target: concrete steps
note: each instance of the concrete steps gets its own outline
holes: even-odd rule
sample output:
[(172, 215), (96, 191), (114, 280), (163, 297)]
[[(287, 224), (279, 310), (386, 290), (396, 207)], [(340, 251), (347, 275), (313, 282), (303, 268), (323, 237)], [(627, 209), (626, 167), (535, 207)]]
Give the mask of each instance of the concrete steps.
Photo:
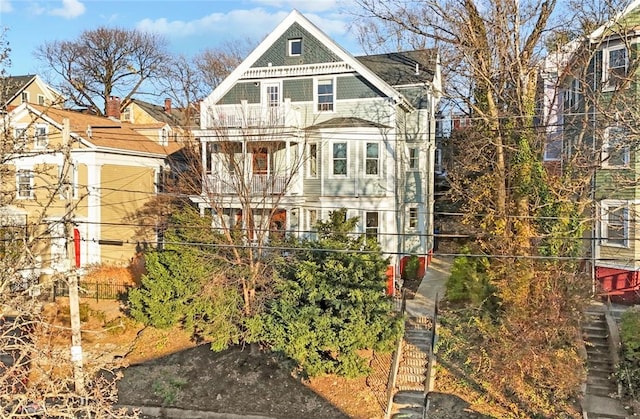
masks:
[(614, 375), (614, 368), (609, 350), (608, 335), (604, 310), (597, 308), (585, 312), (585, 322), (582, 327), (583, 337), (587, 354), (587, 377), (585, 397), (583, 405), (583, 413), (587, 419), (623, 419), (628, 417), (626, 412), (617, 398), (618, 385)]
[(391, 418), (421, 419), (423, 414), (426, 381), (427, 377), (432, 325), (431, 319), (427, 317), (409, 317), (405, 323), (405, 332), (402, 344), (402, 353), (396, 380), (396, 392), (393, 399)]

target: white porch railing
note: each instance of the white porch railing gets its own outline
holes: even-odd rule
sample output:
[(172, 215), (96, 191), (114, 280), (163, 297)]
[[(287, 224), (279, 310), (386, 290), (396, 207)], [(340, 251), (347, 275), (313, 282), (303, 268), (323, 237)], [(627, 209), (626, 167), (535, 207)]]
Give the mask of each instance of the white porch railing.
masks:
[[(287, 192), (287, 182), (289, 178), (283, 175), (252, 175), (246, 182), (250, 194), (254, 196), (279, 195)], [(210, 194), (219, 195), (238, 195), (244, 187), (245, 181), (240, 179), (209, 174), (206, 177), (207, 184), (205, 188)]]
[(252, 104), (244, 103), (240, 105), (216, 105), (213, 109), (213, 125), (228, 128), (272, 127), (295, 126), (299, 126), (299, 112), (292, 110), (289, 101), (285, 101), (282, 105), (267, 107), (261, 104)]

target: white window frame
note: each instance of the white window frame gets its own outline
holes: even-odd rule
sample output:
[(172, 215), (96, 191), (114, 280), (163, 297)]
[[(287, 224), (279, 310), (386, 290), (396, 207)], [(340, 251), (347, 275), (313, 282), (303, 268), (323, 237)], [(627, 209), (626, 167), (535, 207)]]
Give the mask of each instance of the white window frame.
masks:
[[(376, 141), (366, 141), (364, 147), (364, 173), (366, 177), (381, 177), (381, 146), (380, 142)], [(369, 145), (375, 145), (377, 149), (377, 157), (369, 157), (368, 153), (369, 149)], [(373, 161), (371, 160), (375, 160), (375, 173), (368, 173), (369, 161)]]
[[(18, 169), (16, 172), (16, 199), (23, 200), (27, 200), (34, 199), (34, 172), (30, 169)], [(23, 180), (28, 178), (28, 184)], [(26, 186), (26, 190), (22, 188)]]
[[(616, 89), (615, 77), (611, 77), (611, 71), (614, 67), (615, 69), (624, 68), (625, 77), (628, 73), (629, 65), (629, 51), (626, 46), (626, 45), (622, 44), (602, 49), (602, 90), (607, 91), (611, 91)], [(611, 53), (621, 50), (625, 50), (625, 59), (624, 66), (611, 67), (610, 58)]]
[(160, 145), (165, 146), (167, 146), (169, 141), (169, 134), (168, 129), (167, 127), (163, 127), (160, 131), (159, 133)]
[[(307, 168), (306, 172), (307, 178), (318, 178), (318, 173), (319, 151), (319, 147), (318, 143), (313, 142), (307, 144)], [(312, 150), (312, 146), (314, 149), (316, 150)]]
[(45, 105), (45, 99), (46, 99), (44, 95), (40, 94), (38, 94), (37, 97), (37, 104), (43, 106)]
[[(616, 169), (625, 168), (629, 168), (630, 160), (630, 148), (627, 141), (627, 132), (623, 127), (611, 126), (606, 128), (605, 127), (601, 155), (602, 168), (612, 168)], [(612, 164), (610, 157), (613, 154), (609, 151), (612, 147), (611, 140), (611, 130), (619, 130), (623, 132), (624, 138), (623, 140), (626, 144), (621, 147), (619, 151), (622, 155), (623, 164)]]
[[(628, 201), (620, 200), (605, 200), (600, 203), (600, 230), (601, 244), (613, 247), (628, 248), (629, 244), (630, 204)], [(609, 217), (609, 213), (612, 211), (617, 211), (622, 209), (622, 233), (623, 239), (617, 239), (614, 241), (609, 239), (609, 228), (611, 224)]]
[(34, 128), (33, 143), (34, 149), (38, 149), (40, 150), (44, 149), (48, 146), (49, 140), (48, 133), (49, 135), (48, 125), (44, 124), (36, 124)]
[[(348, 142), (344, 141), (334, 142), (331, 145), (331, 177), (340, 178), (345, 178), (349, 176), (349, 146)], [(337, 174), (335, 172), (335, 164), (336, 160), (344, 160), (345, 169), (345, 173), (341, 173)], [(336, 149), (334, 148), (338, 145), (344, 145), (345, 151), (345, 157), (335, 157), (335, 153)]]
[(417, 206), (412, 206), (408, 208), (407, 213), (407, 228), (411, 230), (417, 230), (418, 227), (419, 215)]
[[(335, 112), (336, 104), (336, 77), (323, 77), (314, 79), (314, 108), (316, 113), (330, 113)], [(320, 94), (319, 91), (320, 86), (326, 84), (326, 82), (330, 82), (332, 88), (330, 94), (324, 93)], [(320, 97), (328, 97), (331, 96), (331, 102), (320, 102)]]
[(29, 92), (25, 91), (24, 91), (22, 92), (21, 93), (21, 103), (28, 103), (29, 101)]
[(16, 125), (13, 130), (14, 134), (14, 144), (13, 146), (14, 150), (18, 150), (26, 148), (28, 140), (28, 129), (26, 124), (22, 124), (20, 125)]
[[(378, 242), (380, 235), (380, 212), (376, 211), (365, 211), (364, 218), (364, 230), (366, 237), (371, 238), (375, 238)], [(375, 218), (376, 224), (375, 226), (369, 224), (369, 214), (375, 214)]]
[(125, 107), (121, 115), (121, 119), (122, 121), (133, 122), (132, 119), (132, 106), (130, 105), (126, 107)]
[[(302, 38), (292, 38), (288, 40), (287, 46), (287, 50), (288, 56), (294, 57), (299, 56), (301, 56), (303, 51), (303, 42)], [(293, 48), (295, 44), (299, 44), (299, 48), (300, 52), (296, 52), (296, 53), (293, 52)]]
[(420, 169), (419, 164), (420, 155), (420, 151), (419, 147), (409, 147), (408, 152), (408, 167), (410, 171), (417, 171)]

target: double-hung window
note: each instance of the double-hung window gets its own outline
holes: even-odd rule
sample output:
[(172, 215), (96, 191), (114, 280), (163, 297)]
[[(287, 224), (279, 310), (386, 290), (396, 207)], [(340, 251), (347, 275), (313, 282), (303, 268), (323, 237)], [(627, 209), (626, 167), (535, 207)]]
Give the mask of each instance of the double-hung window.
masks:
[(18, 199), (32, 199), (34, 196), (34, 178), (33, 174), (31, 170), (19, 170), (16, 174), (16, 178), (17, 196)]
[(365, 229), (365, 233), (368, 238), (372, 238), (377, 240), (378, 236), (379, 228), (379, 212), (365, 212), (365, 221), (366, 225)]
[(37, 125), (34, 129), (34, 148), (39, 149), (43, 149), (47, 147), (48, 143), (48, 130), (46, 125)]
[(316, 178), (318, 175), (318, 145), (315, 143), (310, 143), (307, 148), (308, 152), (307, 161), (307, 177), (312, 178)]
[(409, 169), (412, 170), (418, 170), (419, 168), (419, 148), (411, 147), (413, 148), (409, 148)]
[(375, 143), (367, 142), (366, 145), (365, 170), (366, 175), (378, 175), (380, 171), (380, 165), (379, 144)]
[(347, 176), (347, 142), (339, 142), (337, 143), (333, 143), (332, 153), (332, 159), (333, 169), (332, 171), (333, 175), (342, 176)]
[(623, 127), (607, 127), (604, 133), (602, 153), (602, 168), (625, 168), (629, 166), (630, 158), (630, 149), (626, 131)]
[(612, 90), (621, 85), (626, 80), (628, 69), (628, 51), (624, 45), (607, 48), (603, 49), (603, 72), (602, 76), (603, 88), (605, 90)]
[(25, 127), (14, 128), (14, 141), (13, 145), (15, 150), (22, 150), (26, 147), (27, 139), (27, 128)]
[(617, 246), (627, 247), (629, 238), (629, 204), (625, 201), (603, 201), (601, 204), (601, 236), (603, 244)]
[(334, 83), (333, 79), (321, 79), (317, 81), (317, 111), (321, 112), (330, 111), (334, 111)]
[(416, 229), (418, 225), (418, 211), (417, 207), (411, 207), (409, 208), (408, 219), (408, 227), (412, 229)]

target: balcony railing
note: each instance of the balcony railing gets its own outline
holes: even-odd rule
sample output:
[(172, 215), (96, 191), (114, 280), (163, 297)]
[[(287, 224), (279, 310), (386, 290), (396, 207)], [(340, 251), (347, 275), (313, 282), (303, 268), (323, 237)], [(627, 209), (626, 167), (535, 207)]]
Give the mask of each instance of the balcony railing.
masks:
[(238, 105), (217, 105), (213, 108), (212, 117), (213, 120), (211, 125), (214, 127), (237, 128), (299, 126), (299, 112), (292, 110), (290, 105), (290, 101), (286, 100), (282, 105), (267, 107), (261, 104), (249, 104), (245, 103)]
[(246, 182), (240, 179), (208, 174), (206, 179), (208, 192), (215, 195), (238, 195), (244, 187), (244, 183), (248, 187), (250, 195), (254, 196), (280, 195), (286, 192), (288, 177), (283, 175), (252, 175)]

